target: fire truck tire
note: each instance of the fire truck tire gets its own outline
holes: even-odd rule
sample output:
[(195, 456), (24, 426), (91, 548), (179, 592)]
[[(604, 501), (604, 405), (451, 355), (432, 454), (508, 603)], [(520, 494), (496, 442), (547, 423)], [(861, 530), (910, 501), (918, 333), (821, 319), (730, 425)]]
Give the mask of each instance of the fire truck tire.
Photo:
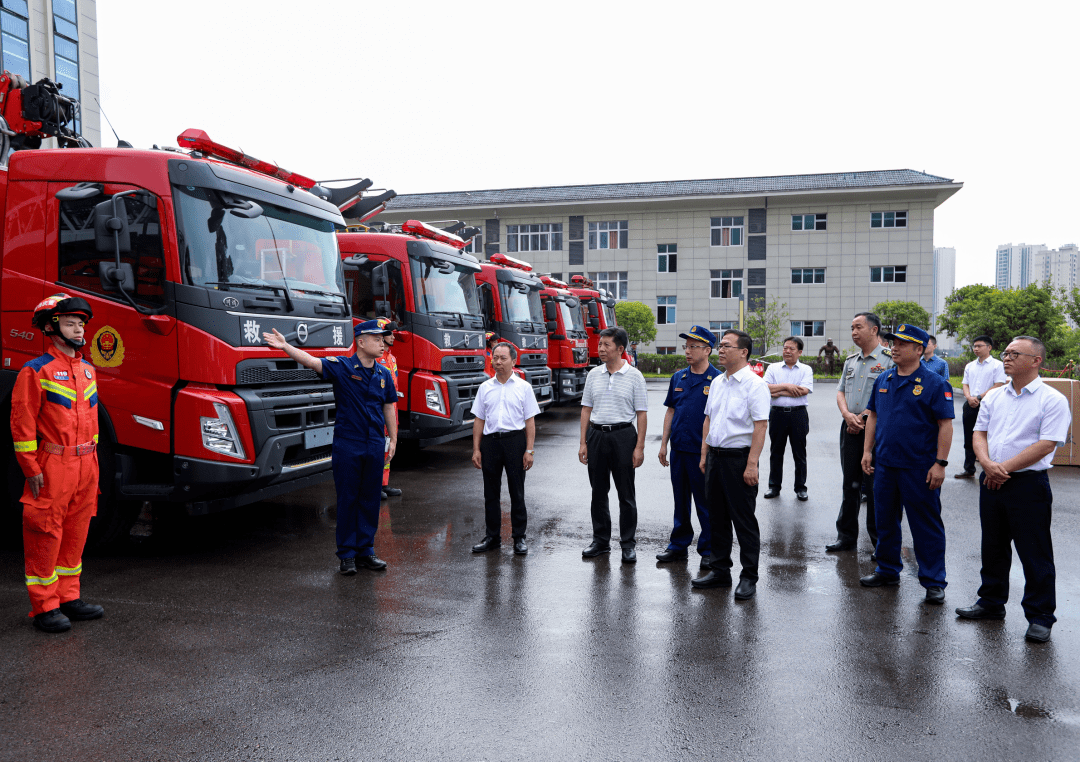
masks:
[(117, 499), (115, 492), (116, 481), (115, 476), (116, 466), (115, 443), (111, 435), (111, 428), (101, 415), (100, 435), (98, 448), (99, 480), (99, 495), (97, 515), (91, 520), (86, 548), (91, 551), (99, 551), (111, 549), (126, 542), (130, 530), (138, 516), (141, 505), (138, 501)]

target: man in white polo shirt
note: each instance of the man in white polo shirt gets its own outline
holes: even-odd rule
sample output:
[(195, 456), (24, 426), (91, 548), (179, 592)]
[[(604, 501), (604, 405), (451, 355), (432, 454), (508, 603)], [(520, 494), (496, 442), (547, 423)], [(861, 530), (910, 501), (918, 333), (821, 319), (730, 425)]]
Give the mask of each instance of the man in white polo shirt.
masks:
[(486, 535), (482, 541), (471, 548), (474, 553), (482, 553), (500, 546), (501, 509), (500, 504), (502, 474), (505, 469), (511, 504), (511, 528), (515, 554), (524, 555), (529, 551), (526, 542), (527, 512), (524, 495), (525, 472), (531, 468), (534, 459), (535, 417), (540, 412), (531, 384), (517, 376), (513, 371), (517, 358), (517, 349), (509, 342), (500, 342), (492, 349), (491, 362), (495, 375), (480, 386), (472, 406), (474, 416), (472, 461), (475, 467), (482, 470), (484, 483)]
[(770, 410), (770, 393), (765, 381), (752, 372), (747, 364), (752, 341), (749, 335), (742, 331), (729, 330), (725, 332), (718, 346), (718, 361), (726, 371), (711, 383), (703, 428), (703, 441), (699, 468), (705, 473), (712, 535), (712, 550), (709, 573), (691, 581), (696, 588), (731, 587), (732, 526), (739, 539), (741, 571), (739, 583), (734, 593), (736, 600), (746, 600), (755, 596), (760, 542), (758, 524), (754, 513), (759, 480), (758, 460), (764, 445)]
[(1007, 379), (1002, 362), (992, 357), (990, 353), (993, 346), (993, 339), (986, 335), (979, 335), (973, 340), (972, 348), (977, 358), (966, 365), (963, 376), (962, 385), (965, 401), (963, 408), (963, 420), (965, 455), (964, 470), (953, 477), (961, 479), (974, 477), (976, 457), (973, 447), (973, 433), (981, 401), (990, 390), (1005, 385)]
[(1034, 337), (1022, 336), (1014, 338), (1002, 355), (1005, 371), (1012, 379), (1004, 388), (984, 396), (975, 426), (974, 447), (983, 471), (980, 493), (980, 516), (982, 532), (982, 582), (976, 604), (955, 610), (962, 619), (1004, 619), (1008, 595), (1013, 543), (1024, 570), (1025, 584), (1022, 606), (1029, 625), (1025, 638), (1034, 642), (1047, 642), (1056, 617), (1055, 570), (1051, 537), (1052, 495), (1048, 475), (1055, 449), (1066, 441), (1071, 420), (1068, 401), (1062, 394), (1043, 383), (1037, 375), (1046, 352), (1043, 342)]
[(612, 326), (599, 333), (598, 354), (602, 364), (589, 372), (583, 393), (580, 426), (579, 461), (587, 466), (592, 489), (591, 510), (594, 541), (581, 553), (586, 559), (610, 552), (611, 520), (608, 499), (610, 484), (613, 479), (619, 499), (619, 524), (623, 563), (636, 563), (636, 537), (637, 515), (635, 484), (635, 470), (644, 462), (644, 444), (647, 422), (647, 392), (644, 377), (622, 357), (629, 339), (624, 328)]
[(813, 391), (813, 371), (809, 366), (798, 361), (804, 346), (802, 338), (790, 336), (784, 340), (782, 352), (784, 362), (770, 364), (764, 377), (772, 398), (769, 425), (771, 447), (769, 489), (763, 497), (771, 499), (779, 496), (783, 479), (783, 462), (787, 442), (790, 438), (793, 459), (795, 464), (794, 489), (797, 497), (801, 502), (808, 499), (806, 484), (807, 472), (806, 442), (809, 429), (809, 421), (807, 408), (809, 396)]

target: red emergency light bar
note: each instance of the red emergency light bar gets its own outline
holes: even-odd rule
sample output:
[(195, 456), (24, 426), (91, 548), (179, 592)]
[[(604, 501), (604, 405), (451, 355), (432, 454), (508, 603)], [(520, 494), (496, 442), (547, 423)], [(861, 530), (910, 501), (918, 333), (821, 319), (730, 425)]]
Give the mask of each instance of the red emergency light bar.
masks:
[(505, 255), (497, 252), (489, 257), (489, 261), (493, 263), (521, 270), (528, 272), (532, 272), (532, 266), (525, 262)]
[(583, 275), (576, 274), (571, 277), (571, 283), (578, 286), (587, 288), (594, 289), (594, 282), (591, 280), (584, 277)]
[(546, 275), (544, 275), (539, 278), (546, 285), (555, 288), (561, 288), (565, 289), (570, 287), (565, 282), (558, 280)]
[(464, 248), (466, 243), (462, 238), (439, 229), (417, 220), (409, 220), (402, 224), (401, 229), (403, 233), (411, 234), (450, 245), (460, 250)]
[(273, 164), (249, 156), (238, 150), (226, 147), (211, 140), (205, 131), (194, 129), (187, 129), (177, 139), (179, 145), (252, 170), (256, 172), (276, 178), (298, 187), (310, 189), (317, 183), (313, 180), (288, 171)]

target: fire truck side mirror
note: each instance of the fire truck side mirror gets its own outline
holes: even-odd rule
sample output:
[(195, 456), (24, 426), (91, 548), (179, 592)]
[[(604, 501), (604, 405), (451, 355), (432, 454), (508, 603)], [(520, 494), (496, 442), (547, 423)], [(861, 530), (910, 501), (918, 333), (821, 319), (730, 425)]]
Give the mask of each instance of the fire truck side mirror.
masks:
[(89, 199), (99, 195), (103, 192), (103, 186), (99, 183), (93, 183), (83, 182), (57, 191), (56, 198), (61, 201), (73, 201)]
[(389, 288), (388, 264), (385, 262), (372, 269), (372, 293), (378, 298), (386, 298)]
[(556, 308), (553, 301), (546, 301), (544, 304), (544, 310), (545, 320), (550, 323), (556, 322)]
[(599, 330), (600, 321), (598, 315), (590, 315), (588, 321), (590, 326), (595, 330)]
[(122, 253), (131, 252), (129, 227), (127, 221), (126, 205), (123, 198), (112, 198), (97, 204), (94, 209), (95, 231), (95, 244), (97, 252)]

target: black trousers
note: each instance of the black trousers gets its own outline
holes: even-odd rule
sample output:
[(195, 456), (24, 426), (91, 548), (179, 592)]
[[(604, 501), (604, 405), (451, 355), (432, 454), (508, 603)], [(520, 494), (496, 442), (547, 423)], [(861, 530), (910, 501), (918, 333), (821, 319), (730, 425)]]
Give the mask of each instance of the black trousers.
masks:
[(873, 477), (865, 475), (862, 470), (861, 463), (865, 438), (865, 431), (854, 434), (847, 433), (847, 424), (842, 421), (840, 433), (841, 464), (843, 473), (842, 502), (836, 524), (838, 541), (846, 543), (856, 543), (859, 537), (859, 516), (863, 484), (866, 483), (866, 529), (872, 544), (876, 549), (878, 537), (875, 516), (875, 506), (873, 486)]
[(590, 426), (586, 434), (589, 479), (592, 488), (591, 513), (595, 542), (605, 545), (610, 543), (612, 528), (608, 496), (613, 479), (619, 500), (619, 519), (620, 543), (623, 548), (635, 548), (636, 541), (637, 512), (633, 452), (637, 442), (637, 431), (632, 425), (613, 431), (601, 431)]
[(711, 569), (732, 569), (733, 526), (739, 542), (741, 570), (740, 578), (756, 582), (758, 578), (758, 566), (760, 543), (760, 534), (755, 512), (758, 487), (747, 485), (743, 479), (750, 448), (710, 448), (706, 462), (706, 478), (712, 541)]
[(524, 494), (525, 472), (523, 462), (526, 446), (526, 435), (523, 429), (507, 435), (486, 435), (482, 437), (480, 447), (484, 485), (486, 532), (489, 537), (500, 538), (501, 520), (502, 514), (500, 506), (502, 474), (505, 469), (511, 504), (511, 531), (514, 538), (525, 538), (527, 523), (527, 513)]
[(979, 590), (979, 605), (998, 612), (1003, 609), (1009, 597), (1009, 582), (1013, 542), (1024, 570), (1025, 584), (1022, 604), (1026, 618), (1033, 623), (1051, 627), (1056, 620), (1056, 576), (1051, 535), (1052, 494), (1047, 471), (1014, 472), (1000, 490), (988, 490), (985, 485), (985, 473), (980, 478), (980, 515), (982, 531), (982, 584)]
[(781, 489), (783, 478), (784, 456), (787, 443), (790, 439), (795, 468), (794, 489), (798, 492), (806, 489), (807, 466), (806, 443), (809, 430), (808, 408), (802, 405), (790, 407), (772, 407), (769, 420), (769, 430), (771, 446), (770, 461), (769, 487), (777, 490)]
[(973, 447), (973, 437), (974, 427), (977, 420), (980, 408), (973, 408), (964, 400), (962, 419), (964, 432), (964, 443), (965, 453), (964, 470), (969, 473), (974, 473), (976, 469), (976, 458)]

